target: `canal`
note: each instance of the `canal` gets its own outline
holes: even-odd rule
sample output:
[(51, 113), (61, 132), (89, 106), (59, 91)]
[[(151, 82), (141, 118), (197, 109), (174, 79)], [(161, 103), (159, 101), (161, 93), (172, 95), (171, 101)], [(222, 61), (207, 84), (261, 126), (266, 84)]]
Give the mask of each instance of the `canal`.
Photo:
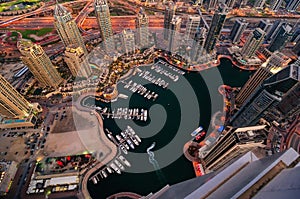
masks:
[[(241, 87), (253, 72), (243, 71), (238, 68), (233, 66), (230, 60), (226, 59), (221, 59), (221, 65), (217, 68), (212, 68), (199, 73), (193, 72), (187, 73), (176, 82), (150, 69), (150, 67), (141, 67), (140, 69), (149, 71), (155, 76), (160, 77), (169, 82), (168, 90), (161, 88), (136, 75), (125, 81), (132, 81), (143, 85), (147, 88), (159, 94), (159, 96), (156, 101), (146, 99), (138, 94), (133, 94), (129, 90), (124, 88), (125, 84), (121, 83), (118, 86), (118, 91), (123, 94), (128, 95), (128, 99), (120, 99), (110, 104), (105, 104), (97, 101), (95, 105), (108, 107), (112, 110), (120, 107), (139, 108), (143, 108), (149, 110), (148, 120), (146, 122), (121, 119), (104, 119), (104, 127), (108, 129), (115, 135), (120, 134), (129, 124), (142, 139), (142, 143), (128, 154), (123, 156), (131, 163), (131, 167), (126, 167), (125, 171), (120, 175), (115, 173), (111, 174), (105, 179), (101, 179), (96, 185), (89, 181), (88, 188), (91, 197), (95, 199), (102, 199), (119, 192), (133, 192), (141, 195), (145, 195), (157, 191), (167, 184), (174, 184), (195, 177), (192, 165), (183, 155), (183, 145), (192, 138), (190, 133), (200, 125), (210, 133), (210, 122), (212, 114), (223, 109), (223, 100), (217, 89), (222, 83), (234, 87)], [(146, 152), (147, 149), (154, 141), (156, 144), (153, 150), (156, 160), (158, 164), (154, 165), (149, 162), (149, 156)], [(177, 73), (167, 67), (163, 68), (174, 74)], [(95, 102), (93, 98), (86, 100), (91, 104)]]

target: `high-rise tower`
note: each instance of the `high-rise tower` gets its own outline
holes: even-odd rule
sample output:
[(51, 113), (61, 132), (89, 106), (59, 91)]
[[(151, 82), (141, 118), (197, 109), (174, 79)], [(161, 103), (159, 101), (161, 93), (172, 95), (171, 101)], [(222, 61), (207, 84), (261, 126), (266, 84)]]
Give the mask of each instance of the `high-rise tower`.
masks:
[(133, 53), (134, 52), (136, 48), (135, 47), (135, 35), (133, 31), (129, 29), (125, 30), (124, 29), (121, 35), (121, 40), (123, 48), (123, 51), (127, 54)]
[(289, 1), (286, 5), (286, 9), (289, 11), (293, 12), (297, 10), (298, 9), (300, 5), (300, 1), (298, 0), (289, 0)]
[(218, 0), (208, 0), (207, 3), (207, 8), (209, 11), (214, 10), (216, 9), (218, 4)]
[(195, 35), (195, 34), (197, 31), (199, 27), (201, 18), (199, 17), (201, 16), (188, 16), (186, 27), (186, 31), (185, 34), (186, 39), (194, 39)]
[(280, 54), (282, 53), (276, 52), (271, 55), (271, 56), (266, 62), (262, 64), (262, 65), (246, 83), (242, 88), (238, 94), (236, 98), (236, 101), (237, 105), (242, 105), (249, 97), (262, 82), (273, 74), (277, 72), (286, 66), (285, 61), (282, 56), (284, 55)]
[(237, 127), (241, 127), (251, 125), (255, 125), (259, 120), (267, 115), (270, 110), (274, 109), (289, 91), (294, 88), (295, 84), (299, 84), (300, 78), (300, 66), (292, 64), (292, 65), (288, 66), (264, 81), (249, 98), (243, 105), (236, 114), (232, 117), (230, 122), (232, 126)]
[(66, 10), (66, 8), (59, 4), (56, 4), (54, 10), (54, 25), (58, 33), (66, 48), (69, 45), (74, 45), (74, 44), (81, 47), (85, 53), (86, 54), (87, 54), (87, 50), (82, 37), (76, 23), (74, 19), (72, 19), (71, 13)]
[(137, 38), (136, 36), (137, 41), (136, 41), (139, 46), (143, 48), (146, 47), (148, 47), (149, 43), (149, 18), (146, 14), (143, 8), (140, 8), (140, 10), (137, 16), (136, 21), (136, 30)]
[(278, 31), (282, 25), (284, 25), (286, 22), (280, 19), (281, 20), (278, 20), (274, 21), (272, 27), (269, 32), (266, 36), (266, 40), (272, 40), (278, 32)]
[(1, 117), (12, 118), (18, 118), (29, 115), (32, 108), (32, 105), (14, 88), (1, 74), (0, 76), (0, 115)]
[(260, 20), (258, 27), (259, 28), (262, 30), (268, 35), (272, 27), (273, 23), (271, 23), (269, 19), (264, 19)]
[(283, 0), (272, 0), (270, 3), (270, 9), (274, 11), (280, 10), (279, 9), (281, 6), (283, 2)]
[(219, 9), (214, 13), (210, 26), (206, 40), (204, 46), (205, 51), (210, 54), (213, 50), (216, 44), (224, 24), (226, 17), (226, 12), (225, 8), (219, 7)]
[(273, 52), (279, 50), (279, 51), (284, 48), (287, 42), (291, 39), (292, 35), (292, 27), (290, 25), (286, 24), (285, 24), (281, 26), (280, 27), (277, 33), (272, 40), (268, 48), (269, 51)]
[(203, 54), (203, 46), (205, 41), (206, 35), (206, 31), (207, 31), (204, 27), (200, 27), (202, 28), (199, 28), (195, 35), (191, 52), (191, 61), (197, 62), (200, 56), (201, 57)]
[(83, 50), (81, 47), (76, 47), (75, 45), (71, 45), (66, 48), (65, 53), (64, 59), (68, 66), (71, 72), (74, 77), (88, 77), (92, 74), (91, 67), (90, 67)]
[(173, 17), (175, 14), (176, 7), (172, 1), (166, 6), (164, 16), (164, 39), (167, 40), (169, 35), (170, 24), (173, 18)]
[(63, 80), (53, 65), (43, 49), (39, 45), (35, 44), (33, 44), (30, 40), (26, 40), (24, 39), (18, 42), (18, 48), (21, 53), (21, 59), (24, 63), (24, 64), (28, 66), (29, 69), (36, 79), (44, 86), (48, 86), (52, 87), (57, 88), (58, 86)]
[(258, 49), (262, 43), (264, 39), (265, 34), (266, 33), (259, 28), (257, 28), (252, 32), (250, 33), (241, 51), (243, 58), (250, 58), (255, 55), (255, 53)]
[(179, 42), (177, 36), (179, 35), (181, 26), (182, 20), (179, 16), (174, 16), (171, 22), (170, 23), (170, 27), (168, 41), (168, 51), (172, 53), (175, 53), (178, 47)]
[(256, 8), (263, 9), (264, 5), (266, 1), (267, 0), (256, 0), (254, 4), (255, 9)]
[(203, 158), (201, 158), (201, 162), (206, 171), (212, 171), (217, 170), (234, 159), (240, 156), (257, 147), (262, 146), (264, 141), (267, 137), (266, 135), (267, 133), (265, 129), (265, 125), (260, 126), (252, 126), (240, 128), (226, 127), (225, 132), (222, 133), (223, 136), (219, 139)]
[(248, 24), (246, 21), (247, 20), (241, 19), (237, 19), (235, 22), (233, 27), (230, 33), (230, 38), (232, 41), (232, 43), (239, 43), (240, 41), (240, 39), (242, 35)]
[(109, 7), (107, 1), (108, 0), (94, 0), (94, 8), (96, 17), (100, 32), (102, 40), (103, 43), (104, 41), (104, 46), (107, 52), (111, 52), (115, 50), (115, 46), (114, 42), (113, 33), (111, 22)]

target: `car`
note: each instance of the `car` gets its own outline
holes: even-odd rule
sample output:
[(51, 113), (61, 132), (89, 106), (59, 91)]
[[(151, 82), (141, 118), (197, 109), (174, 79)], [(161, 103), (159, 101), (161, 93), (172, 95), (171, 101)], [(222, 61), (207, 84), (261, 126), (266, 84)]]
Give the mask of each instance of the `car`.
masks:
[(198, 134), (195, 138), (197, 141), (204, 137), (206, 133), (207, 132), (203, 131), (202, 132)]

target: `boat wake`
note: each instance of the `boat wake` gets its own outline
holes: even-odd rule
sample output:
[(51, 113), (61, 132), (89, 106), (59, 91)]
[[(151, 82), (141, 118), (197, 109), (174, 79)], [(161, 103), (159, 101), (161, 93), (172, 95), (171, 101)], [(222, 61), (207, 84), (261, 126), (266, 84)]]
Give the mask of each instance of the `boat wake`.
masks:
[(154, 141), (151, 146), (147, 148), (147, 152), (149, 156), (149, 161), (153, 166), (155, 170), (160, 182), (161, 182), (162, 185), (165, 185), (167, 182), (165, 177), (163, 173), (160, 168), (158, 163), (156, 159), (155, 161), (154, 154), (155, 153), (151, 151), (155, 146), (156, 143)]

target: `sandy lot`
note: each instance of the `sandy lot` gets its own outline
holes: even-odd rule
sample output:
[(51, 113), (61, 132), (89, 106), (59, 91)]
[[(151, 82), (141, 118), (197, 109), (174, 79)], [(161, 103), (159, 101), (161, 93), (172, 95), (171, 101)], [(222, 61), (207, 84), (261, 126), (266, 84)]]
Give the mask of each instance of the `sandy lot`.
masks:
[(60, 119), (63, 111), (60, 111), (58, 119), (54, 123), (51, 131), (47, 138), (44, 150), (44, 154), (51, 157), (60, 156), (70, 155), (81, 154), (85, 152), (93, 153), (97, 156), (101, 153), (104, 161), (111, 153), (116, 151), (116, 146), (106, 138), (102, 128), (101, 128), (95, 115), (90, 115), (90, 112), (79, 111), (75, 108), (65, 108), (67, 117), (61, 120)]
[[(25, 149), (26, 146), (24, 142), (24, 138), (20, 137), (15, 137), (17, 138), (11, 137), (5, 137), (4, 138), (3, 133), (1, 133), (0, 146), (0, 159), (4, 159), (12, 161), (20, 162), (24, 159), (28, 158), (30, 155), (29, 149)], [(29, 151), (28, 152), (25, 156), (25, 151)], [(7, 153), (5, 156), (4, 153)]]

